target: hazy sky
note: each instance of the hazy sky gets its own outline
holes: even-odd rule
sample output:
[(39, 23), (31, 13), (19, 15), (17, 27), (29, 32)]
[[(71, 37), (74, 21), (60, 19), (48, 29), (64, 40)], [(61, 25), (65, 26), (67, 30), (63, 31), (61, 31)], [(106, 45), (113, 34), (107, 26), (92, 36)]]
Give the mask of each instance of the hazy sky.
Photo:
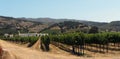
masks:
[(4, 16), (21, 17), (33, 17), (35, 18), (42, 17), (59, 18), (61, 18), (76, 19), (83, 20), (95, 21), (104, 22), (108, 22), (118, 20), (120, 20), (120, 0), (0, 0), (0, 15)]

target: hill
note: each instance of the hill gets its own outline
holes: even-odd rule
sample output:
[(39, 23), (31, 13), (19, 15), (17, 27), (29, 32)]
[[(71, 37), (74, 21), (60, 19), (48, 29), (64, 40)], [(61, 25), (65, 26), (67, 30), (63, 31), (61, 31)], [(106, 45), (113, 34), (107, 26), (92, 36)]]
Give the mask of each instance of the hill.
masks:
[(100, 27), (102, 30), (113, 31), (120, 31), (120, 21), (113, 21), (109, 23)]
[(8, 17), (0, 16), (0, 33), (1, 35), (5, 33), (14, 33), (14, 34), (19, 32), (17, 31), (24, 32), (38, 32), (43, 29), (47, 27), (48, 26), (40, 22), (30, 21), (16, 18), (10, 17)]
[[(4, 16), (0, 16), (0, 34), (9, 33), (18, 33), (18, 31), (23, 32), (44, 32), (42, 31), (45, 30), (44, 33), (45, 32), (50, 32), (54, 33), (54, 31), (59, 33), (63, 31), (63, 32), (67, 32), (82, 31), (84, 32), (88, 31), (88, 28), (91, 27), (95, 26), (99, 28), (100, 31), (120, 31), (120, 21), (113, 21), (109, 23), (104, 22), (100, 22), (88, 21), (83, 20), (67, 19), (60, 19), (44, 18), (17, 18)], [(87, 29), (83, 31), (83, 29), (81, 28), (82, 26), (84, 26), (82, 27)], [(49, 29), (51, 30), (46, 30), (45, 29)], [(62, 26), (62, 28), (59, 27)], [(79, 26), (81, 25), (81, 27)]]
[(46, 18), (18, 18), (20, 19), (29, 20), (30, 21), (41, 22), (45, 24), (47, 24), (51, 25), (55, 23), (63, 22), (64, 21), (68, 21), (70, 19), (58, 19)]
[(62, 33), (65, 32), (63, 33), (70, 32), (80, 32), (80, 31), (84, 32), (88, 32), (89, 31), (89, 27), (91, 26), (88, 26), (82, 23), (74, 21), (63, 21), (65, 22), (56, 23), (52, 25), (47, 28), (46, 28), (40, 32), (50, 33), (55, 34)]
[(100, 31), (107, 31), (105, 30), (110, 31), (120, 31), (120, 21), (113, 21), (109, 23), (107, 22), (99, 22), (89, 21), (83, 20), (69, 19), (59, 19), (45, 18), (30, 18), (32, 19), (28, 18), (24, 18), (27, 20), (30, 20), (44, 23), (45, 24), (52, 25), (56, 23), (67, 21), (73, 21), (77, 22), (88, 25), (89, 26), (94, 26), (98, 27)]

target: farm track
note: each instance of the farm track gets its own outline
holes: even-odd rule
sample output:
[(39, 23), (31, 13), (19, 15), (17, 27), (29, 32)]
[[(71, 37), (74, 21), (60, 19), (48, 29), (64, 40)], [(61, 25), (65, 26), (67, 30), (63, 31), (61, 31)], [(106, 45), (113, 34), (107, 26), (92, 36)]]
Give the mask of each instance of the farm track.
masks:
[(119, 55), (120, 55), (120, 53), (118, 56), (115, 56), (103, 57), (98, 56), (100, 57), (80, 57), (72, 55), (67, 56), (65, 55), (63, 54), (65, 53), (61, 54), (54, 54), (47, 52), (43, 52), (39, 51), (29, 48), (27, 48), (19, 46), (16, 45), (2, 40), (0, 40), (0, 44), (5, 52), (4, 51), (3, 55), (5, 58), (3, 59), (120, 59)]
[[(5, 52), (3, 55), (5, 58), (5, 59), (79, 59), (82, 57), (71, 56), (67, 57), (69, 56), (59, 55), (53, 54), (45, 52), (41, 52), (28, 48), (18, 46), (5, 41), (0, 40), (0, 44)], [(5, 56), (6, 56), (7, 57), (5, 57)]]

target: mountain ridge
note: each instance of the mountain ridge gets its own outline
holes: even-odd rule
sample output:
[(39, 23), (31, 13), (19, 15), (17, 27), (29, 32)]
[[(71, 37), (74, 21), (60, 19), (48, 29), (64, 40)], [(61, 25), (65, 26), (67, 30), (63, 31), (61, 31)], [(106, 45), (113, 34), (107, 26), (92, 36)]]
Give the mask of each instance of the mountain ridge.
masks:
[[(28, 30), (25, 32), (39, 32), (44, 29), (49, 27), (50, 26), (54, 25), (56, 23), (65, 22), (66, 21), (70, 21), (82, 23), (89, 26), (94, 26), (98, 27), (100, 31), (107, 31), (105, 30), (110, 31), (120, 31), (120, 21), (113, 21), (109, 23), (105, 22), (98, 22), (90, 21), (82, 20), (68, 19), (59, 19), (45, 18), (17, 18), (4, 16), (0, 16), (0, 31), (1, 29), (0, 33), (3, 31), (4, 32), (8, 30), (3, 30), (5, 31), (1, 30), (7, 28), (8, 29), (9, 27), (11, 31), (12, 30), (11, 32), (13, 32), (17, 30), (18, 27), (21, 27), (23, 29), (20, 31)], [(13, 30), (14, 28), (14, 31)]]

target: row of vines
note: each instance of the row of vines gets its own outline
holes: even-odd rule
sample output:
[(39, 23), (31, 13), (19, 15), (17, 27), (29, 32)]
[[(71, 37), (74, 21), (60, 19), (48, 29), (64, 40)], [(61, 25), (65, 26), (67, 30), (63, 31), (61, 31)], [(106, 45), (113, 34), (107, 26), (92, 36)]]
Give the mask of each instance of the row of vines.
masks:
[(33, 45), (38, 39), (40, 37), (34, 37), (36, 36), (30, 37), (24, 37), (17, 36), (13, 37), (3, 37), (2, 39), (7, 41), (11, 41), (12, 42), (24, 44), (29, 43), (28, 47), (29, 45), (29, 47)]
[[(120, 45), (120, 33), (114, 32), (109, 33), (111, 32), (108, 33), (100, 33), (92, 34), (78, 33), (69, 33), (65, 34), (53, 35), (45, 36), (41, 37), (44, 38), (44, 41), (47, 43), (45, 44), (49, 44), (48, 40), (49, 42), (50, 40), (52, 45), (53, 44), (59, 47), (62, 45), (64, 46), (67, 45), (72, 47), (70, 48), (72, 53), (79, 54), (77, 55), (84, 54), (84, 50), (87, 49), (88, 45), (90, 47), (91, 45), (91, 51), (93, 46), (96, 47), (98, 47), (98, 50), (96, 51), (103, 52), (108, 52), (109, 48), (110, 50), (109, 46), (113, 45), (115, 49), (117, 47), (119, 50), (120, 48), (119, 49)], [(62, 49), (66, 48), (66, 47), (61, 47), (63, 48)], [(45, 40), (45, 39), (46, 37), (48, 39)]]

